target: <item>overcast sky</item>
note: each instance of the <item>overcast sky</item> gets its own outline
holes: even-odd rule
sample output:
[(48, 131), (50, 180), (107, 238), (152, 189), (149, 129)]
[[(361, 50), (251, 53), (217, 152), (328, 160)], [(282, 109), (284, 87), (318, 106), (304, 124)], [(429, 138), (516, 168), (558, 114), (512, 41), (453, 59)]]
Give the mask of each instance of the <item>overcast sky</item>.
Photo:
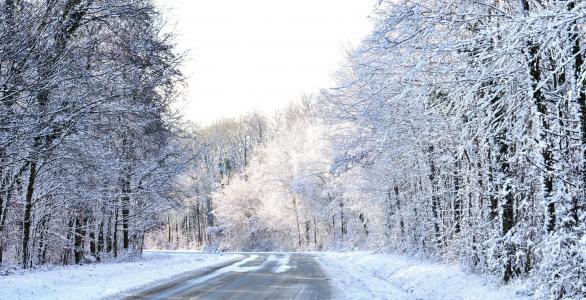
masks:
[(188, 79), (186, 102), (181, 104), (182, 112), (188, 119), (207, 124), (222, 117), (233, 117), (255, 110), (271, 114), (291, 101), (298, 100), (303, 93), (313, 93), (332, 84), (332, 75), (343, 58), (344, 49), (351, 45), (357, 45), (370, 30), (371, 24), (368, 18), (374, 4), (372, 0), (162, 0), (157, 0), (165, 16), (173, 25), (178, 36), (176, 40), (180, 51), (189, 50), (188, 59), (183, 70)]

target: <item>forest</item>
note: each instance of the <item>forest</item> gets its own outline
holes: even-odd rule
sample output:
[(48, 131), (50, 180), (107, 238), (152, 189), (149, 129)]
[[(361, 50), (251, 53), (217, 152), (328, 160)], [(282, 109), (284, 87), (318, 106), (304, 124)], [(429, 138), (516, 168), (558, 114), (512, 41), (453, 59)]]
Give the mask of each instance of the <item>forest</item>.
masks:
[(184, 129), (169, 106), (176, 97), (182, 78), (178, 68), (181, 57), (174, 52), (170, 37), (162, 31), (162, 21), (154, 6), (147, 1), (86, 1), (78, 0), (56, 1), (27, 1), (3, 0), (1, 5), (0, 44), (0, 263), (28, 268), (49, 263), (69, 264), (101, 260), (139, 251), (143, 248), (144, 233), (156, 225), (159, 212), (180, 200), (181, 183), (178, 178), (192, 158), (186, 148)]
[(586, 2), (574, 0), (379, 0), (372, 14), (374, 29), (347, 57), (336, 73), (336, 86), (309, 95), (270, 116), (255, 112), (203, 126), (184, 122), (172, 108), (182, 88), (181, 57), (173, 47), (172, 36), (162, 30), (163, 19), (150, 1), (126, 0), (107, 1), (75, 0), (32, 1), (3, 0), (0, 28), (0, 263), (29, 267), (51, 263), (64, 264), (100, 261), (139, 254), (144, 249), (202, 249), (206, 251), (278, 251), (375, 250), (462, 264), (473, 272), (492, 276), (504, 283), (525, 279), (546, 299), (578, 299), (586, 296)]

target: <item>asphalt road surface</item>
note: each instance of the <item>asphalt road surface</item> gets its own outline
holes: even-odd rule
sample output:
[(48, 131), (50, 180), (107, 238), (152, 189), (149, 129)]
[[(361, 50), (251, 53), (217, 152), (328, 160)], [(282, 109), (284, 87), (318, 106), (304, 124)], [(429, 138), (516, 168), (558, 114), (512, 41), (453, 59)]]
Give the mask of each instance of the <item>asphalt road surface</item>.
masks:
[(241, 260), (227, 263), (205, 271), (186, 274), (174, 280), (149, 289), (128, 297), (125, 299), (248, 299), (331, 299), (331, 293), (329, 284), (317, 261), (310, 254), (286, 253), (251, 253)]

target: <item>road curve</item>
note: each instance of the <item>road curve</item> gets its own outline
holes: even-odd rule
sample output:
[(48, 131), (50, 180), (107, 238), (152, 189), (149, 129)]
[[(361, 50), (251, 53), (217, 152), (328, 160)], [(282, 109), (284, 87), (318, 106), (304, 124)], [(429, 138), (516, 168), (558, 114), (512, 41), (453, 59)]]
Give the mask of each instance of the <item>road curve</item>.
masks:
[(256, 300), (265, 299), (331, 299), (331, 291), (328, 282), (317, 261), (310, 254), (286, 253), (250, 253), (242, 260), (222, 265), (205, 272), (187, 274), (177, 279), (124, 298), (130, 300), (147, 299), (151, 300), (160, 299), (252, 299)]

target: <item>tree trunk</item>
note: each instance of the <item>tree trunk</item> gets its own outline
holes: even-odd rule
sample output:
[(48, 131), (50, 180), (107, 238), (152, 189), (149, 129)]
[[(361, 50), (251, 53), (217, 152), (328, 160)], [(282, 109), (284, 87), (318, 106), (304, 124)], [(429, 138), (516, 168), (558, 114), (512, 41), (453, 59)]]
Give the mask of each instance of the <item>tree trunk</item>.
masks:
[(339, 205), (340, 207), (340, 218), (341, 234), (341, 238), (344, 239), (344, 237), (347, 233), (347, 227), (345, 214), (344, 210), (344, 206), (343, 197), (340, 197)]
[[(528, 56), (528, 63), (532, 92), (532, 97), (538, 112), (540, 119), (540, 123), (539, 134), (540, 142), (544, 143), (544, 147), (541, 151), (543, 162), (543, 166), (545, 173), (543, 177), (544, 197), (544, 202), (546, 205), (546, 230), (551, 233), (556, 227), (555, 201), (553, 198), (553, 158), (552, 147), (546, 132), (550, 130), (546, 100), (539, 85), (541, 80), (540, 58), (539, 56), (540, 46), (533, 42), (529, 41), (527, 50)], [(527, 0), (521, 0), (522, 9), (524, 13), (528, 13), (530, 8), (529, 4)]]
[(97, 251), (96, 255), (96, 259), (99, 263), (101, 260), (101, 255), (104, 250), (104, 227), (104, 223), (103, 218), (99, 225), (98, 232)]
[(97, 257), (97, 242), (95, 233), (93, 228), (90, 228), (89, 237), (89, 244), (90, 248), (89, 250), (91, 254), (93, 257)]
[(308, 219), (305, 223), (305, 235), (306, 245), (309, 245), (311, 241), (310, 233), (311, 231), (311, 223)]
[(108, 220), (107, 225), (108, 227), (105, 235), (106, 237), (106, 251), (107, 253), (111, 253), (113, 250), (112, 231), (112, 218), (111, 211), (109, 211), (108, 216)]
[[(586, 186), (586, 78), (582, 78), (582, 73), (584, 70), (584, 56), (582, 53), (580, 42), (582, 40), (578, 34), (579, 30), (575, 21), (571, 25), (569, 34), (570, 42), (573, 44), (572, 49), (572, 54), (574, 57), (574, 79), (579, 89), (577, 101), (579, 108), (579, 116), (581, 128), (582, 160), (581, 172), (582, 178), (582, 187)], [(583, 208), (583, 201), (578, 200), (575, 196), (569, 212), (572, 218), (577, 225), (580, 221), (580, 212)], [(576, 1), (568, 1), (568, 10), (571, 11), (575, 9)], [(584, 193), (583, 193), (576, 197), (584, 197)]]
[(70, 219), (68, 223), (67, 237), (66, 238), (68, 244), (63, 254), (62, 261), (63, 265), (65, 265), (69, 264), (69, 261), (71, 237), (74, 233), (74, 220), (72, 219)]
[(431, 188), (431, 206), (433, 221), (434, 235), (436, 240), (435, 243), (437, 247), (441, 247), (441, 236), (439, 224), (439, 200), (437, 194), (437, 189), (438, 185), (436, 173), (436, 169), (435, 164), (433, 159), (434, 147), (432, 144), (428, 149), (429, 163), (429, 177)]
[(118, 220), (119, 222), (118, 215), (118, 207), (116, 207), (114, 217), (113, 233), (112, 244), (112, 248), (114, 257), (117, 257), (118, 255), (118, 234), (117, 236), (118, 229), (117, 231), (118, 225)]
[(171, 216), (169, 215), (167, 215), (167, 223), (168, 227), (167, 241), (168, 245), (170, 246), (172, 238), (171, 237), (171, 230), (172, 226), (171, 221)]
[(453, 201), (454, 205), (453, 207), (454, 211), (454, 233), (459, 234), (461, 230), (462, 208), (462, 201), (460, 193), (460, 161), (456, 158), (454, 177), (454, 197)]
[(395, 214), (399, 217), (399, 221), (400, 235), (403, 236), (404, 234), (404, 222), (402, 217), (401, 208), (400, 196), (399, 189), (398, 185), (396, 185), (395, 184), (394, 189), (396, 204), (396, 212)]
[(123, 240), (123, 249), (127, 250), (129, 247), (129, 216), (130, 208), (129, 210), (130, 202), (130, 176), (127, 172), (122, 180), (122, 189), (121, 208), (122, 206), (121, 212), (122, 218)]
[(369, 234), (368, 226), (367, 225), (367, 221), (365, 217), (361, 212), (359, 215), (359, 220), (360, 220), (366, 235), (368, 236)]
[(317, 225), (316, 218), (314, 215), (313, 219), (314, 229), (314, 245), (316, 248), (317, 250)]
[[(502, 230), (502, 235), (506, 236), (509, 231), (513, 228), (515, 222), (514, 217), (514, 197), (511, 186), (508, 182), (504, 182), (501, 187), (503, 195), (502, 210), (502, 218), (501, 222)], [(503, 279), (506, 284), (513, 277), (513, 262), (515, 249), (514, 245), (509, 242), (505, 241), (505, 246), (506, 257), (504, 269), (504, 275)], [(499, 154), (497, 158), (500, 163), (500, 170), (505, 174), (509, 173), (510, 166), (506, 155), (509, 151), (509, 147), (503, 136), (499, 141)]]
[(86, 232), (85, 229), (87, 218), (81, 219), (77, 217), (75, 222), (74, 245), (74, 254), (75, 264), (81, 263), (84, 257), (84, 240)]
[(22, 252), (22, 260), (23, 268), (28, 268), (32, 266), (30, 248), (30, 237), (32, 221), (33, 199), (35, 179), (36, 179), (36, 168), (37, 166), (35, 161), (31, 161), (29, 164), (29, 177), (27, 185), (27, 190), (25, 200), (25, 208), (23, 222), (23, 229)]

